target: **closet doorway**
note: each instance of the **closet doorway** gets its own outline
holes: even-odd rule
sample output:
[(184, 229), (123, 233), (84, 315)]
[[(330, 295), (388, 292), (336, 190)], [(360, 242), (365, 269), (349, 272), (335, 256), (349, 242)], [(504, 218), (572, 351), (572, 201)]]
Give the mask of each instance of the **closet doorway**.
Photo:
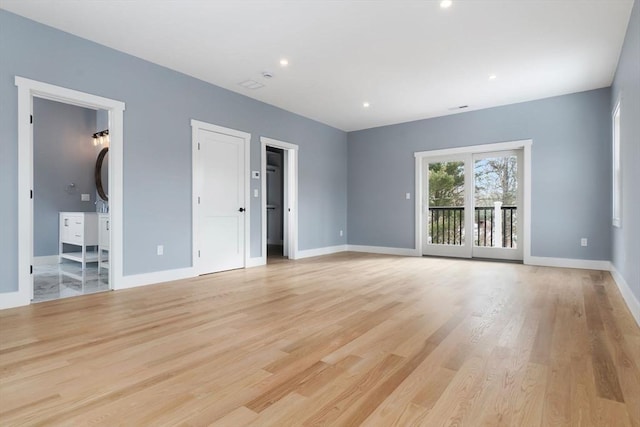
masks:
[(274, 147), (266, 146), (266, 192), (265, 196), (267, 201), (266, 209), (267, 223), (267, 260), (283, 258), (285, 253), (284, 248), (285, 221), (284, 210), (284, 172), (286, 167), (284, 163), (284, 150)]
[(295, 259), (297, 251), (297, 161), (298, 145), (292, 144), (268, 138), (261, 137), (262, 180), (262, 255), (264, 263), (287, 259)]

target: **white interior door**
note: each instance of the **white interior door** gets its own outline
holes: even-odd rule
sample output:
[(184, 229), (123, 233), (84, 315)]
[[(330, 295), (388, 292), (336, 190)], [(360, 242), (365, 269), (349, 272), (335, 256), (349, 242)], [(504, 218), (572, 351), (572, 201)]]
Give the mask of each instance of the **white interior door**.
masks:
[(199, 221), (198, 252), (197, 270), (199, 274), (203, 274), (245, 267), (245, 174), (245, 140), (239, 137), (199, 128), (198, 132), (200, 185), (197, 205)]

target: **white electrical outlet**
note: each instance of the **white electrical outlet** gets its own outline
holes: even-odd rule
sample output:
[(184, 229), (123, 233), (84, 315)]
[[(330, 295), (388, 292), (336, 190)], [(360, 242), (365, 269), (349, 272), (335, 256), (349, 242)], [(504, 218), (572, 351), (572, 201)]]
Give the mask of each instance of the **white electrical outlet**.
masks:
[(259, 191), (258, 189), (254, 189), (254, 198), (260, 197), (259, 196)]
[(343, 236), (343, 230), (340, 230), (339, 233), (340, 236)]
[(588, 246), (588, 239), (586, 238), (581, 238), (581, 246), (584, 247)]
[(157, 255), (163, 255), (164, 248), (163, 245), (158, 245), (157, 248)]
[(411, 199), (411, 195), (410, 193), (406, 193), (405, 197), (406, 197), (407, 200), (410, 200)]
[(90, 201), (90, 194), (86, 194), (85, 193), (81, 194), (81, 201)]

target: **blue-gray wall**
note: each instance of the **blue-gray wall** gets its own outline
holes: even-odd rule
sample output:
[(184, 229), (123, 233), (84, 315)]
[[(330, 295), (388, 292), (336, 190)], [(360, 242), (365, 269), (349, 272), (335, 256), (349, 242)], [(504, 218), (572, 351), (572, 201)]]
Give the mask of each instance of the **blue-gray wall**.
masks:
[[(500, 107), (354, 132), (348, 134), (349, 160), (348, 240), (350, 244), (407, 248), (413, 248), (415, 239), (414, 204), (415, 192), (414, 152), (518, 140), (532, 139), (532, 255), (536, 256), (599, 260), (610, 260), (611, 151), (610, 146), (610, 88)], [(589, 247), (580, 247), (580, 237), (589, 238)], [(413, 195), (412, 200), (404, 200), (407, 191)]]
[[(98, 151), (93, 145), (91, 136), (95, 132), (97, 111), (39, 98), (35, 98), (33, 103), (34, 129), (34, 256), (44, 256), (57, 255), (59, 251), (59, 211), (95, 212), (95, 191), (94, 169)], [(81, 193), (90, 194), (91, 201), (81, 201)]]
[(109, 122), (108, 111), (104, 110), (97, 110), (96, 113), (96, 126), (95, 131), (97, 132), (109, 129)]
[[(124, 127), (124, 274), (128, 275), (188, 267), (191, 263), (191, 135), (190, 118), (252, 133), (251, 170), (260, 170), (260, 135), (299, 145), (299, 246), (301, 250), (344, 244), (347, 237), (339, 237), (339, 229), (346, 229), (347, 203), (347, 137), (345, 132), (237, 94), (134, 57), (0, 10), (0, 170), (2, 174), (0, 181), (0, 225), (0, 292), (17, 290), (17, 170), (17, 90), (13, 82), (16, 75), (125, 102)], [(261, 235), (260, 198), (251, 198), (251, 255), (261, 256)], [(164, 256), (156, 256), (156, 244), (164, 244)], [(259, 180), (251, 180), (251, 190), (260, 188)]]
[(621, 159), (622, 183), (622, 224), (621, 228), (612, 227), (612, 262), (630, 287), (637, 300), (640, 301), (640, 120), (640, 3), (636, 0), (632, 12), (617, 70), (613, 85), (611, 111), (621, 96)]

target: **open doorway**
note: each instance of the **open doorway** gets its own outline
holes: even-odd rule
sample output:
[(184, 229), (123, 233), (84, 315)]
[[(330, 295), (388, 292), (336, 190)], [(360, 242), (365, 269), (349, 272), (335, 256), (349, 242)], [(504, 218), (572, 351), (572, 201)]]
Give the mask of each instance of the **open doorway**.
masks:
[(297, 250), (297, 169), (298, 145), (267, 138), (261, 136), (262, 176), (262, 255), (264, 263), (296, 258)]
[[(102, 268), (106, 270), (109, 289), (118, 289), (123, 284), (123, 229), (122, 225), (123, 211), (122, 207), (123, 179), (122, 165), (123, 161), (123, 114), (126, 105), (122, 102), (82, 92), (16, 76), (15, 83), (18, 88), (18, 219), (18, 288), (16, 292), (9, 293), (3, 301), (3, 307), (14, 307), (28, 304), (34, 300), (34, 265), (36, 261), (34, 254), (34, 121), (39, 119), (34, 116), (34, 104), (38, 99), (42, 99), (92, 110), (94, 114), (101, 109), (103, 120), (107, 120), (109, 136), (108, 160), (103, 159), (103, 173), (108, 171), (108, 183), (107, 188), (109, 207), (108, 212), (98, 212), (101, 206), (93, 205), (90, 212), (85, 212), (81, 215), (106, 214), (106, 220), (100, 222), (108, 232), (102, 240), (109, 250), (102, 253), (109, 258), (103, 258)], [(80, 234), (83, 241), (89, 234), (84, 232), (85, 221), (77, 221), (61, 221), (59, 212), (58, 223), (68, 224), (64, 231), (59, 228), (57, 233), (63, 233), (65, 238), (78, 239), (76, 235)], [(86, 136), (86, 144), (97, 150), (97, 145), (92, 147), (94, 135), (101, 136), (95, 129)], [(84, 252), (85, 257), (89, 249), (98, 249), (100, 242), (93, 245), (86, 245), (84, 250), (70, 252)], [(75, 193), (73, 182), (68, 182), (65, 188), (71, 193)], [(77, 194), (82, 202), (83, 194), (93, 194), (85, 193), (80, 190)], [(90, 167), (94, 169), (97, 162), (95, 157)], [(86, 258), (84, 263), (80, 262), (80, 268), (88, 263)], [(96, 127), (99, 119), (96, 115)]]
[(109, 242), (108, 187), (108, 112), (35, 97), (33, 101), (33, 228), (33, 302), (38, 302), (104, 291), (109, 290), (108, 262)]
[(267, 220), (267, 259), (269, 263), (284, 258), (284, 236), (285, 232), (284, 213), (284, 171), (286, 167), (284, 160), (284, 150), (270, 146), (266, 146), (266, 191), (265, 195), (267, 202), (266, 208)]

